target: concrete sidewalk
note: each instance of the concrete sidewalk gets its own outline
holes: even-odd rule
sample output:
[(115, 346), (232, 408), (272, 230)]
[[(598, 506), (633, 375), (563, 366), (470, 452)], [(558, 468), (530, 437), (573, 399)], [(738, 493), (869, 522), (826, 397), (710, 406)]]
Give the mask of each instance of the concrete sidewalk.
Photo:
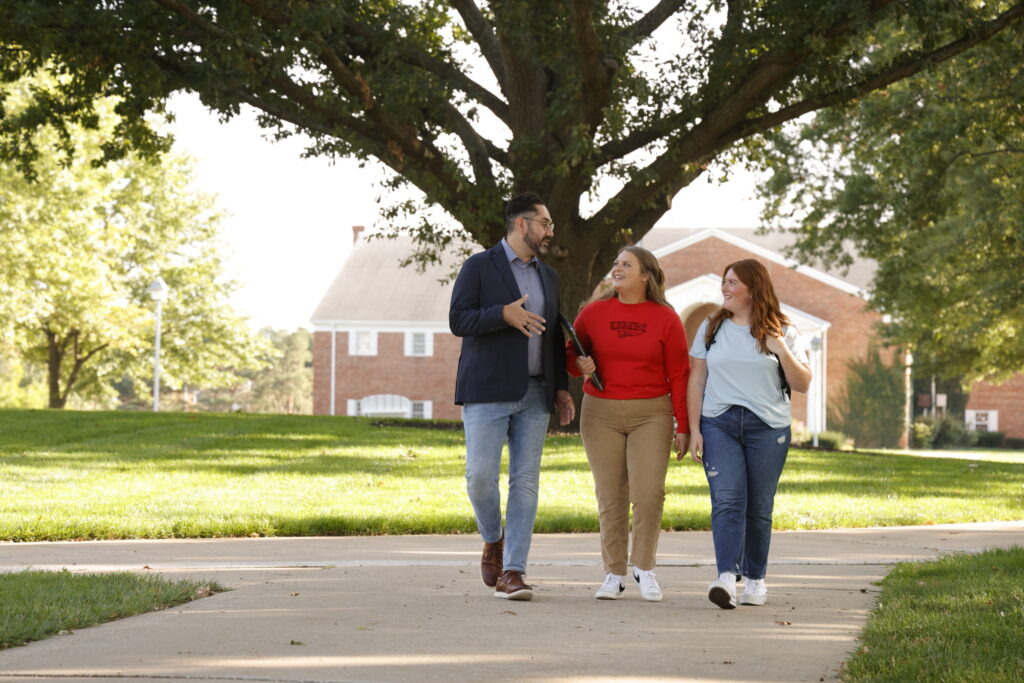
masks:
[(171, 577), (211, 578), (235, 589), (165, 611), (138, 616), (0, 652), (0, 681), (228, 680), (247, 681), (576, 680), (832, 681), (851, 650), (879, 591), (875, 584), (895, 561), (930, 559), (944, 553), (1024, 544), (1023, 522), (776, 533), (773, 538), (767, 606), (722, 611), (707, 601), (705, 590), (714, 573), (710, 533), (663, 533), (660, 543), (658, 577), (666, 594), (663, 603), (644, 603), (633, 585), (619, 601), (597, 601), (591, 596), (603, 577), (596, 534), (535, 536), (528, 579), (537, 589), (533, 603), (496, 600), (478, 578), (480, 543), (476, 536), (431, 536), (192, 540), (0, 544), (0, 571), (67, 568), (73, 571), (147, 570)]

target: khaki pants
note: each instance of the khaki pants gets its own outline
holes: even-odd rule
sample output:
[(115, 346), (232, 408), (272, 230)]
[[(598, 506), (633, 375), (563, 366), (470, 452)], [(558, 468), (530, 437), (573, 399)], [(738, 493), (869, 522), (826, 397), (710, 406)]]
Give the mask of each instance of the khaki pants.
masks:
[(665, 482), (674, 433), (672, 405), (669, 395), (648, 399), (617, 400), (600, 398), (584, 394), (581, 411), (581, 436), (594, 478), (598, 505), (602, 554), (606, 572), (625, 576), (628, 545), (630, 503), (633, 515), (633, 535), (631, 563), (637, 569), (654, 570), (665, 494)]

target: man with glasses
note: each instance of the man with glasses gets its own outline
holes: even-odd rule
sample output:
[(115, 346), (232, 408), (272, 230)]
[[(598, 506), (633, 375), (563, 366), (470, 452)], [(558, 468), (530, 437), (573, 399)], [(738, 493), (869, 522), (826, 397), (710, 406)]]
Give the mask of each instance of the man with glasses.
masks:
[[(470, 257), (463, 265), (453, 288), (449, 319), (451, 332), (463, 339), (456, 383), (455, 403), (462, 406), (467, 451), (466, 466), (467, 490), (484, 546), (480, 571), (485, 585), (495, 588), (495, 597), (517, 600), (532, 600), (533, 591), (524, 578), (537, 508), (541, 455), (552, 409), (558, 408), (560, 422), (567, 425), (575, 416), (575, 406), (568, 392), (564, 361), (564, 338), (558, 322), (560, 293), (557, 273), (537, 258), (546, 254), (555, 229), (548, 210), (540, 196), (526, 192), (505, 203), (506, 237), (493, 247)], [(509, 449), (509, 479), (504, 529), (502, 523), (499, 478), (502, 450), (507, 440)]]

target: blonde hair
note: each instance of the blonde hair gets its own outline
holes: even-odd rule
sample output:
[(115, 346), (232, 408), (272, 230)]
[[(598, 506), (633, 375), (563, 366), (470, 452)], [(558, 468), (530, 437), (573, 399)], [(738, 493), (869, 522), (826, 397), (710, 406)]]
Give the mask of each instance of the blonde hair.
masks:
[[(639, 246), (631, 245), (621, 248), (617, 256), (627, 251), (636, 257), (641, 267), (641, 274), (648, 275), (645, 293), (647, 299), (671, 308), (665, 296), (665, 276), (656, 257), (649, 251)], [(615, 289), (610, 289), (590, 300), (594, 301), (603, 300), (619, 296)]]

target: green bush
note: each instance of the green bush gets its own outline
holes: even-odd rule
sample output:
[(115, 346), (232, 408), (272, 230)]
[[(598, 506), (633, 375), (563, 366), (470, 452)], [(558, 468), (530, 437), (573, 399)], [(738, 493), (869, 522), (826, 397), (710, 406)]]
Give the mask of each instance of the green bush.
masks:
[(1005, 434), (997, 431), (990, 432), (976, 432), (977, 438), (977, 445), (982, 447), (997, 448), (1002, 447), (1004, 442)]
[(904, 403), (903, 372), (897, 365), (885, 363), (877, 346), (872, 345), (863, 359), (847, 362), (846, 386), (830, 407), (829, 421), (841, 432), (850, 435), (859, 447), (896, 447), (902, 433)]
[(911, 447), (921, 449), (929, 449), (933, 447), (935, 431), (933, 422), (929, 419), (925, 418), (914, 422), (912, 426), (911, 435)]
[(843, 433), (836, 431), (825, 431), (818, 434), (818, 443), (819, 447), (832, 450), (852, 450), (855, 441)]
[(936, 449), (950, 449), (970, 447), (976, 444), (977, 433), (967, 429), (966, 425), (960, 420), (948, 415), (935, 422), (932, 447)]
[(1024, 438), (1012, 437), (1007, 437), (1005, 440), (1005, 447), (1011, 449), (1024, 450)]

